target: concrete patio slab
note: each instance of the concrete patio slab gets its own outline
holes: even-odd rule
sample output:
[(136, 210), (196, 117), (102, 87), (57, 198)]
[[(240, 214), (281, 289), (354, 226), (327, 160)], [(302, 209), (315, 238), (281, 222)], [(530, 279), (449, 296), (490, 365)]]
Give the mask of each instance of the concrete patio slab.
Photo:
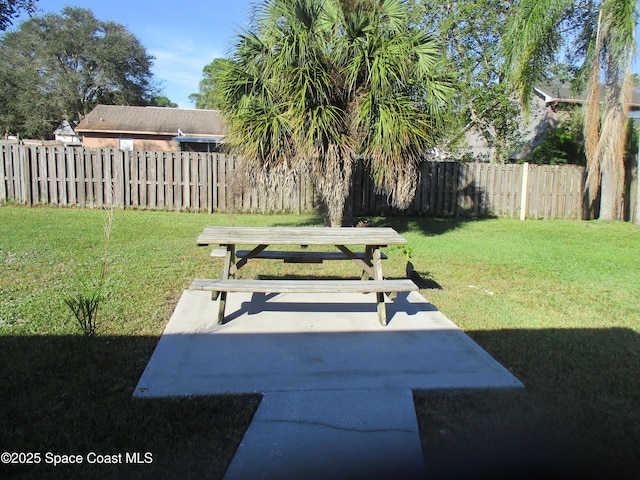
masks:
[(195, 395), (261, 393), (263, 397), (251, 423), (225, 475), (225, 480), (244, 479), (368, 479), (424, 478), (425, 472), (413, 398), (413, 390), (522, 389), (521, 383), (417, 292), (399, 295), (395, 302), (387, 304), (388, 326), (381, 326), (377, 318), (375, 294), (287, 294), (271, 295), (229, 294), (227, 301), (227, 324), (216, 324), (218, 302), (211, 301), (209, 292), (185, 290), (134, 392), (134, 396), (145, 398)]
[(182, 296), (134, 392), (136, 397), (158, 397), (233, 393), (238, 394), (283, 391), (389, 388), (419, 390), (446, 390), (500, 388), (523, 388), (521, 383), (417, 292), (399, 295), (395, 302), (387, 304), (389, 323), (385, 328), (377, 322), (375, 294), (286, 294), (272, 295), (229, 294), (227, 302), (228, 322), (221, 326), (216, 324), (217, 302), (212, 301), (208, 292), (185, 291)]
[(339, 480), (392, 478), (411, 479), (423, 478), (425, 473), (412, 394), (411, 390), (357, 389), (356, 390), (271, 392), (265, 394), (249, 428), (245, 435), (225, 476), (225, 480), (264, 479), (335, 479)]

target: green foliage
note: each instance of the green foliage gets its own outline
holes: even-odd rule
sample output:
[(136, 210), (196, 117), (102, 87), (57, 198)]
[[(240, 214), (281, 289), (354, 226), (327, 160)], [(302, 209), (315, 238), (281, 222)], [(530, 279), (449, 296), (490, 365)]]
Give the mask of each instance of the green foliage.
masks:
[(518, 147), (521, 141), (519, 128), (522, 122), (520, 107), (504, 77), (502, 70), (503, 58), (499, 45), (504, 32), (504, 26), (513, 2), (506, 0), (482, 0), (471, 2), (456, 0), (452, 2), (421, 1), (415, 8), (412, 14), (421, 19), (423, 29), (436, 30), (446, 47), (447, 57), (452, 69), (457, 72), (455, 102), (447, 115), (448, 132), (445, 149), (449, 153), (455, 153), (467, 146), (461, 141), (466, 130), (472, 129), (483, 137), (492, 152), (490, 161), (504, 161), (510, 151)]
[(217, 97), (220, 93), (216, 88), (215, 76), (217, 71), (223, 70), (225, 67), (225, 63), (230, 62), (230, 60), (221, 58), (217, 58), (203, 68), (203, 74), (204, 78), (199, 82), (199, 93), (190, 94), (190, 100), (194, 102), (196, 109), (209, 109), (218, 110), (221, 106), (221, 102)]
[(72, 124), (90, 111), (97, 103), (112, 104), (147, 105), (155, 95), (151, 71), (152, 60), (136, 37), (127, 31), (125, 27), (114, 22), (97, 20), (89, 9), (66, 7), (61, 13), (34, 17), (21, 23), (18, 30), (7, 33), (0, 39), (0, 83), (3, 87), (0, 93), (0, 128), (5, 132), (16, 133), (24, 137), (51, 138), (54, 130), (64, 118)]
[(0, 0), (0, 31), (4, 31), (13, 24), (13, 20), (23, 11), (32, 14), (35, 12), (37, 0)]
[(94, 336), (98, 325), (98, 310), (101, 302), (106, 298), (104, 282), (102, 278), (94, 279), (88, 278), (78, 280), (78, 285), (75, 292), (65, 296), (64, 300), (65, 304), (69, 307), (83, 332), (85, 336)]
[(173, 102), (165, 96), (157, 96), (152, 98), (151, 103), (150, 101), (151, 106), (166, 107), (173, 108), (177, 108), (178, 106), (179, 105)]
[(627, 140), (626, 151), (627, 155), (639, 155), (640, 139), (640, 121), (638, 122), (634, 121), (633, 119), (629, 119), (627, 125)]
[(328, 210), (331, 224), (339, 226), (355, 159), (359, 156), (365, 157), (379, 191), (386, 193), (394, 205), (403, 208), (412, 200), (417, 180), (417, 166), (428, 148), (435, 146), (443, 130), (442, 118), (452, 92), (448, 68), (443, 62), (443, 52), (437, 39), (412, 23), (405, 3), (398, 0), (379, 2), (349, 2), (310, 0), (272, 0), (258, 4), (251, 30), (238, 36), (232, 59), (212, 65), (212, 83), (218, 93), (215, 97), (229, 120), (228, 146), (252, 163), (252, 175), (262, 174), (267, 186), (271, 171), (278, 169), (308, 172)]
[(582, 129), (582, 123), (578, 120), (579, 115), (574, 115), (572, 119), (563, 121), (549, 133), (547, 137), (541, 144), (536, 147), (528, 161), (537, 164), (573, 164), (585, 166), (586, 162)]
[(588, 93), (585, 112), (585, 153), (588, 160), (584, 203), (589, 206), (589, 215), (605, 220), (622, 219), (624, 213), (620, 207), (624, 193), (624, 133), (626, 118), (626, 90), (627, 76), (635, 48), (635, 33), (639, 10), (637, 0), (610, 0), (595, 2), (579, 2), (572, 0), (524, 0), (519, 2), (509, 18), (506, 32), (502, 39), (502, 48), (505, 58), (505, 70), (526, 109), (534, 84), (544, 77), (549, 65), (554, 63), (561, 52), (574, 52), (570, 57), (579, 68), (574, 88)]

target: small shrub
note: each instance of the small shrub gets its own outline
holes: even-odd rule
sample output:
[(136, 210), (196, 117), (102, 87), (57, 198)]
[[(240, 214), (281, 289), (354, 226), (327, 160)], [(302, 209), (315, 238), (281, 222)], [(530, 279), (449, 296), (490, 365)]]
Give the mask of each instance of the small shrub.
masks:
[(64, 299), (66, 305), (70, 308), (85, 336), (94, 336), (96, 332), (98, 316), (98, 311), (100, 304), (105, 298), (105, 284), (102, 278), (96, 279), (79, 279), (79, 290), (73, 294), (67, 295)]
[(112, 203), (106, 208), (107, 216), (103, 227), (105, 235), (105, 245), (100, 270), (97, 276), (87, 275), (79, 275), (75, 292), (68, 294), (64, 297), (65, 304), (69, 307), (77, 321), (85, 336), (94, 336), (96, 332), (98, 323), (98, 312), (101, 302), (107, 298), (107, 277), (109, 262), (109, 246), (114, 225), (114, 221), (115, 205)]

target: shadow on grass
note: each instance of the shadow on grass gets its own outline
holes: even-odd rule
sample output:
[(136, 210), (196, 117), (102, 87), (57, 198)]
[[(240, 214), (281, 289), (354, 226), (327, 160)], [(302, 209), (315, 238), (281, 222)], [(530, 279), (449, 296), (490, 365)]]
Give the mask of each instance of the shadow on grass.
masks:
[[(309, 217), (305, 217), (303, 221), (296, 222), (295, 227), (306, 227), (325, 226), (325, 220), (324, 216), (320, 213), (316, 213)], [(293, 227), (290, 223), (275, 223), (269, 226)], [(278, 218), (274, 214), (273, 218)]]
[(460, 228), (470, 223), (485, 221), (493, 217), (477, 218), (479, 217), (427, 217), (405, 216), (395, 216), (391, 217), (376, 218), (374, 221), (374, 226), (386, 226), (391, 227), (402, 234), (413, 232), (419, 232), (426, 237), (442, 235)]
[(640, 467), (640, 354), (640, 336), (630, 329), (612, 329), (520, 330), (480, 331), (469, 332), (471, 337), (523, 382), (526, 392), (485, 392), (450, 394), (417, 393), (415, 399), (425, 459), (429, 471), (437, 478), (566, 478), (567, 473), (578, 474), (578, 478), (636, 478)]
[[(105, 337), (53, 336), (31, 337), (0, 336), (0, 421), (2, 425), (0, 452), (40, 452), (40, 464), (14, 465), (0, 465), (0, 478), (222, 478), (227, 467), (260, 401), (260, 396), (222, 396), (153, 400), (134, 399), (131, 394), (158, 340), (154, 337)], [(60, 455), (82, 455), (83, 464), (52, 466), (45, 456), (47, 452)], [(116, 460), (117, 464), (88, 464), (90, 452), (108, 456), (102, 458)]]

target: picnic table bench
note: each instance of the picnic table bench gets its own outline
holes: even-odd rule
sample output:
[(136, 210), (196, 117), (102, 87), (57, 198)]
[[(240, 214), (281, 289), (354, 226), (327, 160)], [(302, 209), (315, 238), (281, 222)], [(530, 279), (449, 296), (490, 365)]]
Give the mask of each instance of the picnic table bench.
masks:
[[(251, 258), (264, 259), (282, 260), (286, 263), (323, 263), (324, 261), (351, 260), (349, 256), (342, 252), (294, 251), (268, 250), (256, 254)], [(226, 254), (226, 249), (218, 248), (211, 251), (210, 256), (214, 258), (224, 258)], [(250, 255), (250, 250), (237, 250), (235, 254), (237, 258), (244, 258)], [(354, 252), (355, 258), (363, 260), (367, 257), (364, 252)], [(381, 258), (386, 260), (387, 256), (381, 251)], [(307, 247), (302, 245), (301, 248)]]
[[(382, 326), (387, 324), (384, 294), (394, 299), (397, 292), (417, 290), (417, 286), (409, 279), (384, 279), (382, 272), (382, 260), (386, 257), (380, 248), (390, 245), (402, 245), (408, 242), (392, 228), (306, 227), (206, 227), (197, 240), (198, 245), (219, 245), (224, 247), (212, 250), (211, 256), (224, 257), (224, 263), (221, 278), (209, 279), (195, 279), (190, 286), (190, 290), (205, 290), (213, 292), (212, 298), (220, 298), (218, 323), (224, 323), (227, 292), (275, 293), (376, 293), (378, 317)], [(361, 280), (340, 279), (332, 280), (316, 279), (308, 280), (236, 279), (235, 274), (251, 259), (283, 260), (288, 263), (320, 263), (326, 260), (350, 260), (357, 264), (362, 271)], [(266, 250), (271, 245), (305, 247), (312, 245), (333, 245), (338, 251), (322, 252), (299, 250)], [(237, 245), (256, 245), (252, 250), (236, 250)], [(364, 245), (364, 251), (355, 251), (351, 245)]]

